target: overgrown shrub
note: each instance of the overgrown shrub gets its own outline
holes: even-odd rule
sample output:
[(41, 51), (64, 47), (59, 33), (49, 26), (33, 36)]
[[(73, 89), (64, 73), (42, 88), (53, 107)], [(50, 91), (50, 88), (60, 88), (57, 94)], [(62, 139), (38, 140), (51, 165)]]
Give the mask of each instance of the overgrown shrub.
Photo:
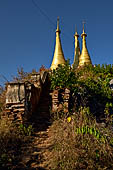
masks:
[(51, 89), (60, 89), (69, 88), (69, 89), (73, 87), (73, 86), (76, 82), (76, 79), (78, 78), (76, 78), (74, 70), (70, 67), (69, 60), (68, 60), (65, 65), (59, 65), (55, 71), (55, 69), (51, 72), (50, 76), (51, 84)]
[[(95, 67), (91, 65), (89, 66), (81, 67), (75, 70), (73, 70), (70, 66), (69, 62), (68, 62), (64, 65), (59, 65), (59, 67), (55, 70), (53, 70), (50, 76), (51, 82), (51, 87), (54, 91), (54, 89), (63, 90), (67, 87), (70, 91), (70, 101), (69, 106), (70, 110), (74, 110), (78, 111), (81, 106), (84, 107), (90, 107), (91, 112), (98, 117), (96, 118), (98, 119), (104, 119), (105, 117), (104, 112), (107, 103), (113, 103), (113, 92), (110, 87), (110, 85), (109, 83), (112, 78), (113, 80), (113, 66), (109, 65), (104, 65), (100, 66), (100, 65), (95, 66)], [(112, 116), (113, 112), (113, 107), (111, 107), (110, 115), (111, 114)]]

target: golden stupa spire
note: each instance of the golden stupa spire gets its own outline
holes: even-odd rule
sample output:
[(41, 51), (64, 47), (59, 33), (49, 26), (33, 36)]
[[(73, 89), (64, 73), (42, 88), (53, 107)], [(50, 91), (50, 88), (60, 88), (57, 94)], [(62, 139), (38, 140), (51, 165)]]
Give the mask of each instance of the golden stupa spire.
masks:
[(82, 50), (81, 54), (79, 58), (79, 66), (82, 66), (92, 64), (89, 53), (88, 52), (87, 46), (86, 43), (86, 39), (87, 35), (84, 30), (84, 22), (83, 24), (83, 33), (81, 34), (82, 40)]
[(60, 37), (60, 32), (61, 32), (59, 28), (59, 19), (58, 17), (57, 22), (56, 37), (56, 42), (54, 54), (53, 60), (51, 65), (51, 69), (56, 69), (59, 63), (60, 64), (65, 64), (66, 61), (65, 60), (62, 48)]
[(77, 68), (79, 64), (79, 60), (80, 52), (79, 42), (78, 38), (79, 36), (77, 32), (77, 26), (75, 29), (75, 36), (74, 34), (75, 42), (75, 46), (74, 59), (72, 67), (75, 68)]

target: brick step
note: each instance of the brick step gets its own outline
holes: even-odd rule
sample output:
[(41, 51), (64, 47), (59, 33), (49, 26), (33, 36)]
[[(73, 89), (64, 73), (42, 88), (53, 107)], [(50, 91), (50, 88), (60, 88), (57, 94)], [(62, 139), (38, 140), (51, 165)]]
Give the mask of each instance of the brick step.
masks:
[(49, 96), (44, 96), (42, 97), (41, 95), (40, 100), (41, 101), (46, 100), (44, 101), (49, 100)]
[(46, 101), (50, 101), (50, 99), (48, 98), (42, 97), (44, 98), (40, 98), (40, 102)]
[(46, 98), (44, 99), (50, 98), (50, 96), (45, 94), (40, 96), (42, 97), (40, 98)]
[(45, 116), (48, 115), (48, 111), (42, 111), (38, 112), (38, 115), (44, 115), (45, 113)]
[(38, 106), (39, 104), (39, 108), (41, 106), (47, 106), (51, 103), (48, 101), (42, 101), (44, 102), (39, 102)]
[(49, 109), (49, 103), (44, 103), (46, 104), (42, 103), (38, 105), (38, 108), (47, 108), (48, 107)]
[(49, 111), (41, 111), (39, 112), (35, 113), (37, 114), (32, 115), (32, 117), (36, 117), (37, 120), (38, 118), (39, 117), (45, 117), (41, 115), (45, 115), (45, 116), (50, 114)]
[(44, 105), (39, 105), (37, 108), (37, 110), (45, 109), (49, 109), (49, 104), (46, 105), (42, 104)]
[(48, 115), (49, 112), (47, 111), (43, 111), (45, 110), (38, 112), (38, 115), (45, 115), (43, 114)]
[(47, 118), (49, 114), (46, 112), (40, 112), (39, 111), (38, 116), (44, 117), (42, 118)]
[(49, 99), (49, 96), (45, 95), (42, 96), (41, 94), (40, 101), (41, 99), (45, 100)]
[(40, 98), (40, 103), (47, 102), (51, 101), (47, 98), (47, 99), (42, 98), (41, 100)]
[(38, 108), (45, 108), (49, 107), (49, 103), (50, 105), (49, 101), (48, 103), (44, 102), (43, 103), (39, 103)]

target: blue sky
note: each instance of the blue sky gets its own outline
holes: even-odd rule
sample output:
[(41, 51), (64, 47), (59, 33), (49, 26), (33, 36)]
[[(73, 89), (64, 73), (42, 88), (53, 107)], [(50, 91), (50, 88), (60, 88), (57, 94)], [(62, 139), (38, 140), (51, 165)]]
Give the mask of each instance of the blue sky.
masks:
[[(61, 40), (64, 54), (65, 58), (69, 58), (71, 63), (73, 62), (74, 50), (74, 39), (75, 25), (77, 25), (77, 29), (80, 36), (82, 32), (82, 22), (85, 21), (86, 23), (85, 28), (87, 35), (87, 44), (88, 50), (92, 60), (93, 64), (100, 64), (104, 63), (109, 64), (113, 64), (113, 0), (49, 0), (34, 0), (42, 11), (39, 10), (32, 2), (32, 0), (0, 0), (0, 75), (4, 75), (9, 81), (17, 74), (17, 68), (23, 67), (25, 72), (31, 72), (33, 68), (38, 71), (41, 65), (45, 65), (45, 67), (49, 68), (52, 60), (54, 50), (55, 40), (56, 21), (58, 15), (60, 18)], [(0, 85), (5, 81), (0, 77)], [(80, 47), (82, 44), (81, 37), (79, 37), (80, 43)]]

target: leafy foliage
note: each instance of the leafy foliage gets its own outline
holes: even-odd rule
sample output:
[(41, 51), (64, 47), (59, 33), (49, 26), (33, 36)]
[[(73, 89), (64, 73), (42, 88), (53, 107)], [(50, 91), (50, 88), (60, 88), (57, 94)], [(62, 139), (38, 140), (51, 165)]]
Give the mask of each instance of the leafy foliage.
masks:
[(55, 88), (61, 89), (68, 88), (70, 89), (72, 87), (73, 83), (77, 82), (76, 81), (76, 78), (74, 70), (72, 70), (69, 64), (69, 60), (68, 60), (65, 65), (59, 65), (59, 66), (56, 70), (54, 69), (51, 74), (50, 76), (51, 82), (51, 89), (57, 89)]
[(31, 136), (32, 132), (33, 134), (33, 129), (32, 125), (27, 126), (23, 124), (20, 124), (19, 127), (20, 134), (28, 136)]
[[(110, 85), (109, 83), (112, 78), (113, 80), (113, 66), (109, 65), (105, 65), (99, 66), (101, 65), (91, 66), (92, 65), (89, 66), (81, 67), (75, 70), (73, 70), (70, 66), (69, 61), (64, 65), (59, 65), (59, 67), (55, 70), (53, 70), (50, 76), (51, 82), (51, 88), (54, 89), (63, 89), (67, 88), (70, 89), (70, 93), (71, 97), (70, 101), (70, 109), (74, 110), (78, 110), (81, 106), (85, 107), (89, 107), (92, 113), (97, 116), (97, 115), (101, 117), (104, 112), (106, 105), (106, 103), (113, 103), (113, 92), (110, 87)], [(110, 113), (113, 114), (113, 109), (112, 107)]]

